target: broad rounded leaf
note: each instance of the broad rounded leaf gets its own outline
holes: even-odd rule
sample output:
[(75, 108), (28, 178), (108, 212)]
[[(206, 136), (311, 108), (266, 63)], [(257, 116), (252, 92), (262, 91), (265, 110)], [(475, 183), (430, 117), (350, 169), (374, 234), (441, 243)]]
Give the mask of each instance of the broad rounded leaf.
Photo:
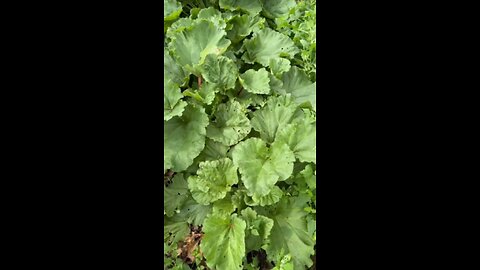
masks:
[(279, 58), (283, 56), (290, 58), (293, 58), (294, 55), (300, 51), (296, 48), (292, 40), (287, 36), (268, 28), (266, 28), (256, 33), (255, 32), (251, 39), (244, 41), (244, 45), (247, 51), (242, 58), (247, 62), (256, 62), (261, 64), (266, 67), (269, 66), (271, 59), (275, 58)]
[(170, 119), (175, 116), (181, 116), (187, 104), (185, 101), (181, 100), (183, 96), (180, 90), (175, 83), (169, 81), (165, 82), (164, 95), (164, 121), (168, 121)]
[(283, 196), (283, 192), (278, 186), (274, 186), (270, 192), (267, 195), (263, 196), (258, 196), (257, 194), (253, 194), (252, 196), (253, 202), (257, 205), (263, 206), (272, 205), (278, 203), (282, 196)]
[(222, 56), (217, 56), (212, 54), (207, 56), (203, 65), (202, 66), (202, 74), (206, 81), (215, 84), (223, 89), (231, 89), (235, 87), (235, 82), (237, 78), (238, 74), (238, 69), (235, 63), (230, 59), (226, 57)]
[(193, 162), (194, 158), (198, 156), (203, 149), (205, 145), (206, 126), (208, 125), (208, 118), (203, 108), (190, 105), (185, 108), (185, 110), (181, 117), (175, 117), (164, 123), (164, 172), (168, 169), (178, 172), (182, 171), (189, 167)]
[(292, 255), (295, 270), (306, 269), (305, 266), (310, 267), (313, 263), (310, 257), (314, 252), (314, 241), (308, 232), (306, 218), (307, 213), (303, 209), (304, 200), (297, 198), (290, 198), (284, 197), (273, 212), (268, 216), (274, 220), (274, 225), (269, 236), (270, 243), (266, 249), (268, 256), (272, 258), (278, 257), (278, 254), (283, 253), (282, 250)]
[(182, 11), (182, 7), (180, 3), (175, 0), (164, 0), (164, 21), (169, 21), (174, 20), (179, 17), (179, 16)]
[(295, 103), (300, 104), (307, 102), (310, 103), (313, 109), (316, 110), (316, 82), (314, 83), (311, 82), (305, 72), (297, 67), (292, 67), (288, 72), (284, 73), (282, 77), (283, 87), (286, 93), (290, 93), (295, 100)]
[(176, 174), (172, 180), (172, 184), (167, 187), (164, 187), (164, 209), (167, 216), (172, 217), (175, 212), (175, 210), (180, 209), (185, 201), (186, 201), (189, 195), (187, 183), (183, 176), (184, 175), (180, 173)]
[(268, 72), (263, 68), (262, 68), (257, 71), (250, 69), (244, 73), (240, 75), (240, 82), (245, 89), (246, 90), (251, 93), (258, 94), (269, 94), (270, 90), (269, 83), (270, 81)]
[(264, 27), (265, 19), (261, 17), (257, 16), (251, 16), (247, 14), (242, 15), (236, 15), (226, 24), (230, 27), (227, 30), (227, 36), (234, 44), (239, 42), (249, 35), (253, 31), (258, 31)]
[(238, 183), (237, 168), (229, 158), (224, 158), (219, 160), (201, 162), (196, 176), (190, 176), (188, 179), (188, 187), (191, 192), (194, 199), (200, 204), (207, 205), (225, 197), (228, 191), (230, 191), (232, 185)]
[(263, 6), (263, 12), (262, 12), (265, 16), (265, 17), (273, 19), (274, 18), (280, 17), (287, 14), (291, 8), (295, 6), (296, 4), (295, 0), (259, 0), (262, 2)]
[(290, 67), (290, 62), (288, 59), (282, 58), (272, 58), (270, 61), (269, 68), (270, 66), (271, 73), (278, 77), (285, 72), (289, 71), (291, 66)]
[(294, 116), (297, 111), (297, 106), (290, 97), (290, 96), (271, 97), (268, 101), (266, 105), (261, 109), (254, 112), (254, 115), (251, 121), (251, 124), (254, 129), (260, 133), (261, 138), (270, 143), (274, 141), (277, 134), (281, 129), (286, 127), (292, 120)]
[(227, 103), (219, 105), (216, 113), (215, 114), (215, 120), (211, 122), (207, 129), (207, 137), (213, 140), (224, 144), (229, 146), (233, 145), (237, 143), (248, 135), (251, 129), (250, 123), (249, 119), (245, 116), (245, 109), (236, 101), (231, 101)]
[(238, 10), (242, 10), (252, 14), (256, 14), (262, 11), (262, 6), (260, 2), (260, 0), (220, 0), (219, 3), (220, 8), (233, 11)]
[(199, 65), (203, 64), (206, 56), (211, 54), (221, 55), (227, 48), (231, 42), (225, 38), (226, 32), (218, 26), (216, 26), (213, 22), (205, 20), (200, 20), (196, 21), (193, 21), (191, 26), (176, 31), (172, 33), (169, 47), (175, 57), (180, 65), (190, 72), (198, 76), (200, 75)]
[(316, 163), (316, 127), (314, 123), (310, 123), (307, 121), (300, 121), (288, 125), (283, 129), (279, 131), (277, 136), (276, 141), (287, 144), (294, 153), (296, 158), (301, 162), (311, 162)]
[(245, 255), (245, 233), (246, 223), (235, 214), (230, 217), (225, 217), (216, 215), (212, 215), (207, 218), (204, 223), (203, 230), (205, 234), (200, 245), (206, 259), (207, 265), (212, 269), (238, 270), (242, 269), (242, 260)]
[(246, 251), (247, 253), (253, 250), (259, 250), (267, 241), (271, 230), (274, 224), (273, 220), (267, 217), (258, 214), (251, 208), (247, 208), (241, 211), (241, 217), (245, 220), (246, 224), (246, 235), (245, 239), (246, 245)]
[(241, 179), (247, 189), (253, 194), (260, 196), (265, 196), (270, 192), (277, 181), (285, 180), (291, 175), (293, 168), (294, 156), (286, 144), (273, 144), (269, 149), (264, 141), (258, 138), (251, 138), (236, 145), (232, 153), (233, 161), (238, 167), (241, 175)]

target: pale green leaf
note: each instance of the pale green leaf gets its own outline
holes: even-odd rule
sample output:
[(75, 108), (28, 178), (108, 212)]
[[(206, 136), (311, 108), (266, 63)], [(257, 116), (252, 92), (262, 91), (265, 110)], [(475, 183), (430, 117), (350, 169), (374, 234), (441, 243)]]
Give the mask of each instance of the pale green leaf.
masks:
[(188, 187), (194, 199), (200, 204), (207, 205), (226, 196), (227, 192), (230, 191), (232, 185), (238, 183), (237, 168), (230, 159), (226, 158), (218, 160), (201, 162), (196, 176), (190, 176), (188, 179)]
[(287, 144), (294, 153), (296, 158), (301, 162), (311, 162), (316, 163), (316, 127), (315, 123), (311, 123), (305, 120), (303, 121), (297, 121), (294, 123), (288, 125), (277, 133), (276, 141)]
[(228, 58), (223, 56), (219, 56), (212, 54), (207, 56), (204, 63), (201, 68), (202, 74), (204, 78), (207, 82), (216, 84), (219, 87), (223, 89), (231, 89), (235, 87), (235, 82), (237, 78), (238, 74), (238, 69), (236, 65), (232, 60)]
[(177, 19), (182, 11), (182, 7), (180, 3), (175, 0), (164, 0), (164, 21), (171, 21)]
[(259, 0), (261, 1), (263, 5), (263, 9), (262, 13), (265, 17), (273, 19), (274, 18), (280, 17), (287, 14), (291, 8), (293, 8), (296, 4), (295, 0)]
[(215, 120), (213, 120), (207, 128), (207, 137), (213, 140), (229, 146), (236, 144), (246, 136), (250, 132), (251, 128), (249, 119), (245, 116), (245, 110), (237, 101), (229, 101), (228, 103), (219, 105), (215, 115)]
[(292, 40), (287, 36), (273, 30), (269, 28), (264, 29), (255, 33), (251, 39), (244, 41), (244, 45), (247, 51), (245, 53), (242, 57), (246, 62), (256, 62), (261, 64), (266, 67), (269, 66), (271, 59), (283, 57), (292, 58), (295, 54), (299, 52), (298, 48), (294, 44)]
[(175, 117), (164, 123), (164, 170), (171, 169), (176, 172), (182, 171), (189, 167), (193, 162), (194, 158), (198, 156), (203, 149), (205, 145), (206, 126), (208, 125), (208, 118), (203, 108), (190, 105), (185, 108), (185, 110), (181, 117)]
[(187, 103), (181, 99), (183, 96), (180, 90), (176, 84), (170, 81), (165, 82), (164, 95), (164, 121), (168, 121), (175, 116), (181, 116), (187, 105)]
[(185, 201), (186, 201), (189, 195), (187, 183), (184, 178), (182, 173), (178, 173), (172, 178), (172, 183), (168, 187), (164, 187), (164, 209), (167, 215), (171, 217), (175, 212), (175, 210), (180, 209)]
[(272, 97), (268, 100), (266, 105), (261, 109), (254, 112), (251, 124), (254, 129), (260, 133), (261, 138), (270, 143), (274, 141), (278, 131), (287, 126), (291, 122), (294, 117), (297, 110), (297, 105), (293, 101), (289, 95), (286, 96)]
[(190, 26), (176, 31), (171, 34), (171, 40), (169, 47), (178, 62), (183, 68), (197, 76), (201, 74), (200, 66), (204, 61), (207, 55), (212, 54), (220, 55), (227, 49), (231, 42), (225, 38), (226, 32), (218, 26), (216, 26), (213, 22), (205, 20), (200, 20), (196, 21), (193, 21)]
[(314, 83), (311, 82), (305, 72), (297, 67), (292, 67), (288, 72), (284, 73), (282, 77), (283, 87), (286, 93), (290, 93), (295, 99), (295, 103), (300, 104), (307, 102), (312, 106), (313, 110), (316, 110), (316, 82)]
[(278, 253), (283, 253), (283, 249), (287, 253), (292, 255), (295, 270), (305, 269), (305, 266), (310, 267), (313, 263), (310, 257), (314, 252), (314, 242), (307, 229), (306, 212), (302, 210), (305, 201), (299, 198), (290, 198), (284, 197), (276, 207), (274, 211), (268, 216), (274, 220), (274, 224), (269, 237), (270, 243), (266, 249), (268, 257), (278, 257)]
[(245, 220), (246, 224), (246, 234), (245, 238), (246, 250), (247, 253), (253, 250), (259, 250), (262, 246), (268, 242), (268, 237), (272, 228), (274, 223), (272, 219), (258, 214), (251, 208), (247, 208), (241, 211), (241, 217)]
[(245, 89), (246, 90), (251, 93), (258, 94), (269, 94), (270, 90), (269, 83), (270, 81), (268, 72), (263, 68), (262, 68), (257, 71), (250, 69), (244, 73), (240, 75), (240, 82)]
[(264, 141), (258, 138), (250, 138), (245, 141), (239, 143), (234, 149), (232, 153), (233, 161), (238, 167), (241, 175), (241, 179), (245, 186), (251, 193), (261, 196), (267, 195), (271, 190), (277, 181), (285, 180), (292, 174), (293, 167), (294, 156), (286, 144), (273, 144), (269, 149)]
[(230, 217), (227, 217), (215, 215), (208, 216), (203, 226), (204, 236), (200, 245), (206, 259), (207, 265), (212, 269), (238, 270), (242, 269), (242, 260), (245, 255), (245, 233), (246, 223), (235, 214)]
[(247, 12), (252, 14), (256, 14), (261, 12), (262, 10), (262, 6), (260, 2), (260, 0), (219, 0), (219, 2), (220, 8), (233, 11), (238, 10), (246, 11)]

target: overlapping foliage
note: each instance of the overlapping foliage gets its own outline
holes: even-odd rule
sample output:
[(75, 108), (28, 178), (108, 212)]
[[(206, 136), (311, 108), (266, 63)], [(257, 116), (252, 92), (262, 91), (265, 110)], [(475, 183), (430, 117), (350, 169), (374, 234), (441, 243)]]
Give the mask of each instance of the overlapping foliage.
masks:
[[(313, 265), (311, 257), (315, 251), (316, 230), (315, 226), (316, 190), (316, 103), (315, 86), (316, 52), (315, 22), (316, 10), (315, 1), (273, 0), (164, 0), (164, 144), (164, 182), (164, 256), (166, 269), (189, 269), (194, 265), (199, 269), (307, 269)], [(252, 259), (251, 254), (261, 254)]]

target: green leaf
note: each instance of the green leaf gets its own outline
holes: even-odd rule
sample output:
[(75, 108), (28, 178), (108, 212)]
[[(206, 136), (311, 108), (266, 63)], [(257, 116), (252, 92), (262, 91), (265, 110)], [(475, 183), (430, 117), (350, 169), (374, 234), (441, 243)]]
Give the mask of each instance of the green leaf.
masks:
[(237, 169), (229, 158), (224, 158), (219, 160), (201, 162), (196, 176), (190, 176), (188, 179), (188, 187), (191, 192), (194, 199), (199, 203), (205, 205), (225, 197), (228, 191), (230, 191), (232, 185), (238, 183)]
[(231, 195), (227, 194), (228, 195), (224, 198), (214, 202), (213, 205), (213, 212), (211, 212), (215, 215), (220, 215), (229, 216), (234, 212), (235, 208), (234, 204), (233, 204)]
[(284, 56), (288, 58), (293, 58), (294, 55), (300, 51), (296, 48), (292, 40), (287, 36), (268, 28), (267, 28), (255, 33), (251, 39), (244, 41), (244, 46), (247, 51), (241, 58), (248, 63), (256, 62), (261, 64), (266, 67), (270, 65), (271, 59), (280, 58)]
[(219, 87), (223, 89), (233, 89), (235, 86), (235, 82), (237, 78), (238, 74), (238, 69), (236, 65), (232, 60), (228, 58), (223, 56), (219, 56), (211, 54), (207, 56), (204, 63), (201, 68), (203, 76), (207, 82), (216, 84)]
[(269, 84), (270, 80), (267, 72), (263, 67), (257, 71), (250, 69), (244, 73), (240, 75), (240, 82), (245, 89), (246, 90), (251, 93), (258, 94), (270, 94), (270, 89)]
[(236, 14), (227, 24), (229, 29), (227, 29), (227, 35), (234, 45), (239, 42), (249, 35), (253, 31), (258, 31), (264, 27), (265, 19), (258, 16), (252, 16), (247, 14), (241, 15)]
[(182, 7), (180, 3), (174, 0), (164, 0), (164, 21), (171, 21), (177, 19), (182, 11)]
[(193, 198), (189, 197), (188, 198), (183, 204), (182, 208), (178, 214), (177, 213), (176, 217), (194, 225), (198, 226), (203, 224), (206, 217), (208, 215), (212, 212), (212, 206), (210, 205), (202, 205), (197, 203)]
[(164, 121), (168, 121), (175, 116), (181, 116), (187, 105), (187, 103), (181, 99), (183, 96), (179, 88), (171, 81), (167, 81), (165, 85), (164, 94)]
[(226, 25), (226, 23), (223, 17), (221, 12), (217, 10), (212, 7), (208, 7), (210, 8), (202, 9), (200, 10), (197, 17), (198, 19), (202, 19), (207, 20), (212, 22), (217, 26), (222, 29), (225, 29)]
[(196, 21), (193, 21), (191, 26), (176, 31), (172, 33), (171, 40), (169, 47), (173, 54), (176, 58), (177, 62), (187, 70), (197, 76), (201, 75), (200, 65), (202, 65), (207, 55), (212, 54), (219, 55), (226, 51), (231, 42), (225, 38), (226, 32), (218, 26), (216, 26), (213, 22), (205, 20), (200, 20)]
[(288, 59), (280, 58), (272, 58), (270, 61), (269, 66), (272, 74), (273, 74), (277, 77), (278, 77), (285, 72), (286, 72), (290, 70), (290, 62)]
[(246, 11), (247, 12), (253, 14), (257, 14), (261, 12), (262, 10), (262, 6), (260, 2), (260, 0), (220, 0), (219, 2), (220, 8), (233, 11), (238, 10)]
[(293, 101), (288, 94), (288, 96), (272, 97), (268, 100), (266, 105), (260, 110), (254, 112), (251, 122), (252, 128), (259, 132), (262, 139), (270, 143), (274, 141), (277, 134), (281, 129), (286, 127), (293, 119), (295, 114), (297, 111), (297, 105), (293, 103)]
[(230, 217), (226, 217), (215, 215), (209, 216), (205, 221), (203, 229), (204, 233), (205, 233), (200, 246), (204, 254), (208, 266), (213, 269), (230, 269), (228, 270), (242, 269), (242, 260), (245, 255), (245, 233), (246, 223), (235, 214)]
[(207, 137), (213, 140), (229, 146), (234, 145), (247, 136), (251, 129), (250, 123), (249, 119), (245, 115), (245, 109), (237, 102), (232, 100), (227, 103), (219, 105), (216, 113), (214, 114), (215, 118), (207, 128)]
[(275, 257), (284, 250), (292, 256), (295, 270), (305, 269), (305, 266), (310, 267), (313, 263), (309, 257), (314, 253), (314, 240), (308, 235), (306, 217), (307, 213), (303, 211), (303, 206), (305, 201), (299, 198), (290, 198), (284, 197), (270, 216), (274, 221), (274, 225), (270, 234), (270, 244), (266, 249), (268, 257)]
[(300, 104), (307, 102), (311, 104), (312, 108), (316, 111), (316, 91), (315, 93), (316, 83), (311, 82), (305, 72), (297, 67), (292, 67), (289, 71), (283, 74), (282, 79), (283, 83), (283, 87), (286, 93), (291, 93), (295, 100), (295, 103)]
[(187, 81), (188, 77), (180, 66), (176, 64), (176, 63), (166, 48), (164, 48), (164, 83), (165, 85), (166, 81), (171, 81), (173, 82), (179, 86), (183, 86)]
[(172, 184), (167, 187), (164, 187), (164, 209), (166, 212), (167, 216), (172, 217), (176, 209), (180, 209), (185, 201), (186, 201), (189, 195), (187, 183), (184, 178), (182, 173), (177, 173), (172, 180)]
[(258, 196), (257, 194), (253, 194), (252, 197), (254, 204), (254, 205), (258, 205), (263, 206), (272, 205), (278, 203), (282, 196), (283, 196), (283, 192), (278, 186), (274, 186), (270, 192), (266, 195), (262, 196)]
[(238, 166), (241, 175), (241, 179), (247, 189), (253, 194), (260, 196), (264, 196), (269, 193), (277, 181), (285, 180), (292, 174), (293, 167), (294, 156), (286, 144), (273, 144), (269, 149), (264, 141), (258, 138), (251, 138), (239, 143), (233, 150), (232, 155), (234, 164)]
[(291, 8), (293, 8), (296, 4), (295, 0), (259, 0), (262, 2), (263, 6), (263, 11), (262, 13), (265, 17), (270, 18), (275, 18), (280, 17), (287, 14)]
[(203, 108), (190, 105), (188, 105), (181, 117), (175, 117), (164, 123), (164, 170), (171, 169), (176, 172), (182, 171), (189, 167), (193, 162), (194, 158), (200, 154), (205, 145), (206, 126), (208, 125), (208, 118)]
[(165, 217), (164, 222), (164, 242), (166, 242), (168, 246), (176, 246), (177, 243), (182, 240), (189, 234), (190, 230), (188, 223), (177, 216), (175, 216), (171, 218), (169, 217)]
[(267, 217), (261, 215), (257, 215), (257, 212), (250, 208), (245, 208), (241, 213), (241, 217), (245, 220), (246, 224), (246, 234), (245, 238), (246, 246), (246, 251), (247, 253), (253, 250), (259, 250), (267, 241), (271, 230), (274, 224), (273, 220)]
[(287, 125), (286, 127), (278, 132), (276, 139), (278, 142), (287, 144), (294, 153), (296, 158), (301, 162), (311, 162), (316, 163), (316, 128), (315, 123), (311, 123), (305, 120), (303, 121), (298, 121), (295, 123)]

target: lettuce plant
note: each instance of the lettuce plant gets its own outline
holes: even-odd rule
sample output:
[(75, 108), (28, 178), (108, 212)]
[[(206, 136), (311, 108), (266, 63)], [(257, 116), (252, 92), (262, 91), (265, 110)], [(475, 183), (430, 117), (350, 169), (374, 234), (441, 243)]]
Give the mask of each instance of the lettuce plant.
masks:
[(166, 269), (239, 269), (307, 269), (312, 267), (316, 236), (316, 92), (316, 70), (315, 1), (273, 0), (164, 0), (164, 183), (164, 256)]

